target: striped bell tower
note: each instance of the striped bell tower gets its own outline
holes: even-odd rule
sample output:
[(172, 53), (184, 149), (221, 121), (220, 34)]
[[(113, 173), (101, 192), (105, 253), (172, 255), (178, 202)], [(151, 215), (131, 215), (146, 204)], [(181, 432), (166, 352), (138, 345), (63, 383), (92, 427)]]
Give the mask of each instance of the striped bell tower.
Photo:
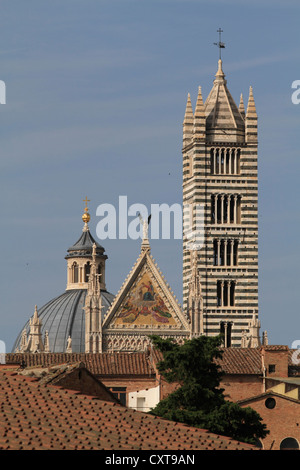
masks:
[[(250, 90), (247, 109), (245, 113), (242, 94), (239, 106), (236, 105), (227, 87), (221, 59), (218, 60), (218, 68), (212, 88), (204, 104), (200, 86), (194, 112), (189, 94), (183, 124), (183, 203), (184, 215), (183, 238), (183, 306), (186, 313), (191, 316), (189, 283), (195, 269), (193, 265), (195, 258), (193, 251), (197, 250), (197, 266), (201, 284), (202, 306), (201, 319), (203, 334), (211, 336), (223, 333), (225, 346), (241, 346), (243, 338), (251, 334), (252, 321), (258, 321), (258, 195), (257, 160), (257, 114), (251, 86)], [(190, 318), (192, 325), (194, 319)]]

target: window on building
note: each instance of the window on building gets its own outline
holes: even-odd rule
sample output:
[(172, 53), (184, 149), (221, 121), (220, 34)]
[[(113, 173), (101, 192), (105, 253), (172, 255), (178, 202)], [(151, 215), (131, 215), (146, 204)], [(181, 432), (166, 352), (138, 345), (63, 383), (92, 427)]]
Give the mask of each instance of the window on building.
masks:
[(241, 224), (241, 196), (236, 194), (232, 195), (228, 194), (213, 194), (211, 197), (211, 224)]
[(231, 243), (231, 248), (233, 248), (232, 264), (235, 266), (239, 265), (238, 264), (238, 242), (236, 239), (235, 241)]
[(276, 369), (276, 365), (274, 364), (269, 364), (268, 368), (268, 372), (270, 373), (274, 373)]
[(220, 175), (233, 175), (240, 174), (240, 149), (230, 148), (212, 148), (210, 151), (210, 166), (211, 174)]
[(126, 406), (126, 387), (110, 387), (110, 390), (115, 397), (120, 401), (122, 405)]
[(214, 266), (218, 266), (218, 244), (217, 240), (214, 240), (213, 245), (213, 262)]
[(239, 174), (240, 174), (240, 149), (237, 149), (236, 160), (236, 173)]
[(294, 438), (288, 437), (283, 440), (280, 445), (280, 450), (299, 450), (299, 445), (298, 441)]
[(219, 280), (221, 281), (217, 281), (217, 306), (220, 307), (227, 307), (234, 306), (235, 304), (235, 281), (229, 280)]
[(222, 285), (221, 281), (217, 281), (217, 305), (218, 307), (222, 306)]
[(145, 404), (146, 398), (144, 397), (137, 397), (137, 405), (136, 409), (139, 411), (144, 411), (145, 409)]
[(215, 214), (216, 210), (215, 203), (215, 197), (216, 196), (212, 195), (211, 200), (211, 223), (214, 224), (216, 223)]
[(72, 279), (73, 283), (78, 283), (79, 281), (79, 268), (77, 263), (75, 261), (72, 266)]
[(235, 304), (235, 282), (230, 282), (230, 296), (229, 303), (230, 301), (230, 306), (234, 306)]
[(84, 282), (86, 282), (87, 284), (88, 281), (91, 267), (90, 262), (87, 262), (84, 267)]
[(231, 347), (231, 340), (232, 330), (232, 326), (231, 322), (221, 322), (220, 327), (220, 333), (223, 337), (224, 345), (224, 347)]
[(238, 266), (238, 241), (231, 239), (215, 239), (213, 242), (213, 264), (216, 266)]
[(265, 404), (266, 408), (270, 409), (274, 409), (276, 405), (276, 400), (274, 398), (270, 397), (265, 400)]

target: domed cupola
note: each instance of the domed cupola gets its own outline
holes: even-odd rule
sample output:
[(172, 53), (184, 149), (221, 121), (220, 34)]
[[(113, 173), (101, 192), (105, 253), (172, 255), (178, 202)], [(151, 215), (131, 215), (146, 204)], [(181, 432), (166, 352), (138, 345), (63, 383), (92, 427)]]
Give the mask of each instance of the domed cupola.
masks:
[(101, 307), (101, 323), (115, 296), (106, 290), (105, 281), (105, 263), (107, 258), (104, 248), (95, 241), (89, 230), (88, 224), (90, 217), (87, 206), (82, 217), (84, 224), (82, 233), (78, 241), (68, 249), (66, 258), (68, 267), (67, 286), (66, 290), (61, 294), (34, 311), (33, 317), (28, 319), (15, 341), (12, 352), (49, 352), (53, 353), (72, 352), (80, 353), (86, 351), (86, 305), (90, 289), (89, 276), (91, 279), (98, 278), (100, 283), (99, 300)]

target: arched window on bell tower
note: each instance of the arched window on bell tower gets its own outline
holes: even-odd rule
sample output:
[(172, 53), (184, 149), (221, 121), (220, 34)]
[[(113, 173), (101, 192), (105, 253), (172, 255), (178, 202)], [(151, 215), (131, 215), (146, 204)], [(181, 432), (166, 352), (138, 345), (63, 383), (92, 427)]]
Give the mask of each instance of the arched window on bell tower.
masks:
[(74, 262), (72, 266), (72, 282), (74, 283), (78, 283), (79, 281), (79, 268), (77, 262)]
[(230, 347), (231, 347), (232, 326), (232, 323), (230, 322), (221, 322), (220, 327), (220, 334), (223, 335), (224, 346), (225, 348)]
[(84, 269), (84, 282), (88, 283), (89, 277), (91, 266), (90, 262), (89, 261), (85, 264)]

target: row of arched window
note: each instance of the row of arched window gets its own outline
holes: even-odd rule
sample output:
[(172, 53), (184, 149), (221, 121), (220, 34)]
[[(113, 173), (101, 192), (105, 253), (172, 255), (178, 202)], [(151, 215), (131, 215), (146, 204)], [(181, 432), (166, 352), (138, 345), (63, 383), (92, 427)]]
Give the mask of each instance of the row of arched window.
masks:
[[(88, 282), (88, 280), (91, 268), (91, 263), (88, 261), (83, 267), (83, 269), (80, 269), (79, 264), (76, 262), (73, 263), (71, 267), (71, 277), (70, 282), (73, 283)], [(97, 269), (97, 273), (101, 275), (101, 264), (99, 264)]]
[[(211, 174), (216, 175), (240, 175), (240, 162), (241, 150), (238, 148), (211, 148), (210, 153), (210, 170)], [(186, 165), (187, 175), (189, 178), (193, 176), (194, 173), (193, 168), (193, 154), (189, 154)]]
[(214, 266), (238, 266), (238, 240), (228, 239), (215, 239), (213, 243), (213, 251), (214, 249), (213, 258), (213, 262)]
[(212, 148), (210, 153), (211, 163), (211, 174), (220, 175), (233, 175), (240, 174), (240, 149), (232, 148)]
[(233, 280), (219, 280), (221, 281), (217, 281), (217, 306), (220, 307), (233, 307), (235, 304), (235, 281)]
[(241, 196), (236, 194), (231, 195), (229, 194), (213, 194), (211, 197), (211, 220), (212, 224), (237, 224), (241, 223)]

